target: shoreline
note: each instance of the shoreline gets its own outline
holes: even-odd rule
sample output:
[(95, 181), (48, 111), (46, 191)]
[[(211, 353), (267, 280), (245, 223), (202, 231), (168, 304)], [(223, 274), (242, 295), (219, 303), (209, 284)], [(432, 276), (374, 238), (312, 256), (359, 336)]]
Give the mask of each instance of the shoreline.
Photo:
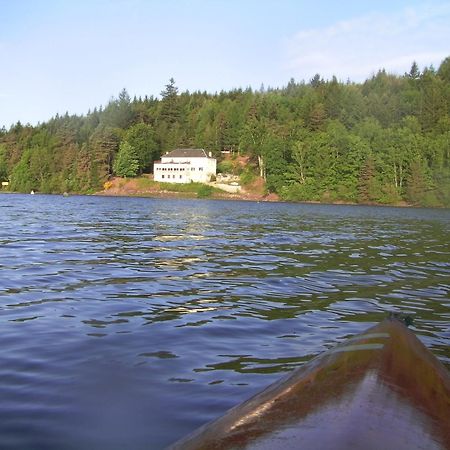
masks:
[[(260, 203), (272, 203), (303, 204), (308, 205), (312, 204), (321, 205), (346, 206), (381, 207), (422, 209), (428, 209), (447, 210), (448, 208), (437, 206), (433, 207), (419, 206), (408, 204), (404, 202), (395, 204), (369, 203), (364, 203), (348, 202), (340, 200), (334, 201), (301, 200), (295, 201), (290, 201), (281, 199), (275, 194), (264, 195), (250, 194), (233, 194), (225, 192), (221, 193), (216, 192), (209, 196), (200, 197), (194, 192), (181, 192), (162, 190), (153, 190), (149, 191), (145, 190), (123, 190), (109, 189), (90, 193), (83, 193), (69, 192), (66, 197), (76, 196), (119, 197), (169, 199), (213, 200), (232, 201), (240, 201)], [(27, 193), (0, 190), (0, 194), (11, 195), (27, 195)], [(48, 195), (63, 196), (63, 193), (42, 193), (36, 192), (36, 195)]]
[(257, 181), (246, 188), (242, 188), (240, 192), (234, 193), (218, 190), (217, 189), (207, 196), (199, 196), (196, 191), (173, 191), (162, 188), (160, 184), (154, 184), (152, 179), (144, 176), (144, 180), (151, 180), (149, 185), (140, 185), (138, 179), (124, 179), (119, 177), (115, 177), (105, 184), (106, 188), (91, 195), (100, 196), (129, 197), (158, 198), (202, 199), (238, 201), (267, 202), (308, 204), (331, 205), (362, 206), (368, 206), (410, 208), (416, 208), (420, 207), (401, 202), (394, 204), (370, 203), (361, 203), (341, 200), (331, 201), (307, 200), (290, 201), (281, 199), (277, 194), (273, 193), (266, 194), (264, 190), (264, 186), (261, 180)]
[(135, 198), (180, 199), (203, 200), (241, 201), (259, 203), (277, 203), (294, 204), (317, 205), (340, 206), (382, 207), (401, 208), (424, 209), (449, 209), (444, 207), (432, 207), (416, 206), (408, 204), (361, 203), (340, 201), (332, 202), (325, 202), (310, 200), (305, 200), (291, 201), (287, 200), (262, 198), (258, 199), (241, 196), (231, 196), (213, 195), (209, 197), (198, 197), (189, 193), (170, 192), (168, 191), (156, 194), (136, 193), (131, 194), (121, 193), (109, 193), (102, 191), (92, 194), (69, 194), (72, 195), (86, 195), (102, 197), (128, 197)]
[(204, 197), (199, 197), (196, 193), (186, 192), (175, 192), (162, 190), (164, 191), (157, 191), (147, 192), (143, 191), (129, 192), (116, 192), (100, 191), (89, 195), (104, 197), (131, 197), (154, 198), (176, 198), (200, 200), (220, 200), (266, 202), (276, 202), (291, 203), (270, 195), (266, 196), (257, 196), (233, 194), (224, 192), (223, 194), (219, 193), (213, 193), (212, 195)]

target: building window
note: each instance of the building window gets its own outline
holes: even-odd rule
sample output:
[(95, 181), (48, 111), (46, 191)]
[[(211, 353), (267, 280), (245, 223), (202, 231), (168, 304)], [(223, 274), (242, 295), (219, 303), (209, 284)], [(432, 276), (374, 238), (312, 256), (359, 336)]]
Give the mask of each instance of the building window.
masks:
[(203, 167), (201, 167), (200, 166), (199, 171), (203, 171)]
[(161, 178), (164, 179), (165, 177), (164, 173), (163, 175), (162, 173)]
[(179, 178), (182, 179), (182, 175), (179, 175)]

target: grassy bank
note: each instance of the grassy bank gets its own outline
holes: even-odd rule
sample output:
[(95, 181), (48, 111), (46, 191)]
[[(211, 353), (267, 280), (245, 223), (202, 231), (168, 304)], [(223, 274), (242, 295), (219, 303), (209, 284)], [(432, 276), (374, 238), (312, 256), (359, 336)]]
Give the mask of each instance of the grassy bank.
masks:
[(104, 184), (104, 190), (99, 194), (108, 195), (128, 195), (159, 196), (176, 196), (192, 198), (236, 198), (236, 195), (231, 195), (213, 186), (194, 182), (185, 184), (167, 183), (160, 183), (155, 181), (148, 176), (143, 176), (134, 178), (124, 178), (116, 177)]

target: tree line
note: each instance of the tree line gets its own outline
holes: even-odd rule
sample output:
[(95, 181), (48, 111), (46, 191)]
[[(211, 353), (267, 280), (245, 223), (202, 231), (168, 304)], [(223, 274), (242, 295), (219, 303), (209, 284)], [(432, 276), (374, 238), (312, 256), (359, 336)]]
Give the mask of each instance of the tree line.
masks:
[(222, 150), (249, 157), (248, 167), (234, 166), (234, 170), (246, 177), (259, 175), (264, 178), (267, 191), (277, 193), (282, 199), (296, 201), (339, 201), (392, 204), (406, 202), (413, 205), (450, 207), (450, 56), (435, 70), (432, 66), (421, 69), (414, 62), (409, 71), (400, 77), (381, 70), (362, 83), (342, 82), (335, 78), (324, 80), (318, 73), (309, 82), (292, 80), (282, 88), (236, 89), (213, 94), (205, 92), (179, 92), (172, 78), (158, 97), (150, 96), (131, 98), (125, 89), (105, 106), (81, 115), (57, 115), (46, 122), (35, 126), (16, 123), (8, 129), (0, 129), (0, 180), (10, 180), (10, 189), (20, 192), (35, 190), (48, 193), (67, 192), (87, 193), (99, 190), (104, 182), (113, 175), (130, 176), (151, 172), (153, 163), (163, 153), (178, 147), (200, 147), (210, 151), (220, 159)]

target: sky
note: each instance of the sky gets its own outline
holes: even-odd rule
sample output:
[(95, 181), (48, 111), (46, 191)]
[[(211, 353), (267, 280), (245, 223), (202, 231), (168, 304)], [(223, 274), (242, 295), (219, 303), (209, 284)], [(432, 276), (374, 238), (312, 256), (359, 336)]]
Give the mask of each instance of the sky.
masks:
[(348, 0), (122, 0), (0, 0), (0, 125), (8, 128), (18, 121), (35, 125), (46, 121), (56, 114), (84, 114), (95, 107), (104, 106), (124, 88), (133, 96), (158, 96), (172, 76), (179, 90), (216, 92), (238, 88), (282, 87), (291, 79), (308, 81), (317, 73), (327, 80), (334, 75), (342, 81), (362, 82), (383, 68), (389, 72), (401, 75), (409, 70), (414, 60), (421, 68), (432, 65), (437, 69), (444, 58), (450, 55), (450, 1)]

